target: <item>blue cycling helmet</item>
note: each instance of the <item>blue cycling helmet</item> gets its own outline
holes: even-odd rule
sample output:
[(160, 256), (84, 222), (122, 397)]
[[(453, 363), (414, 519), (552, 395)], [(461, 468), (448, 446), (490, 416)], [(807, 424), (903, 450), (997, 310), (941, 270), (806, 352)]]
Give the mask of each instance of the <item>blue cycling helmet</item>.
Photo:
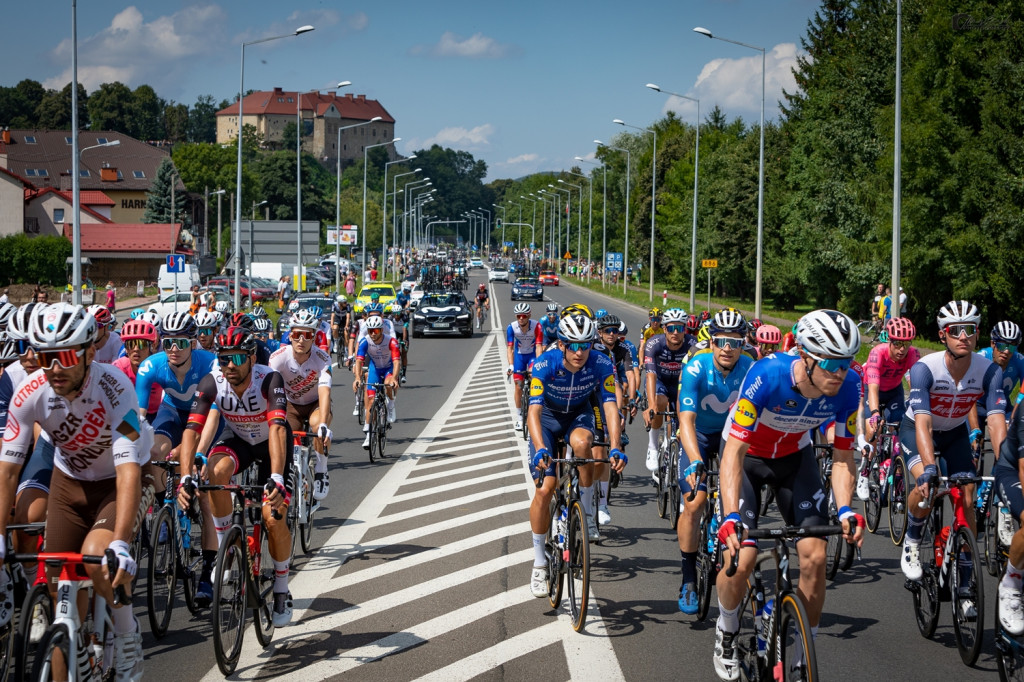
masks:
[(608, 313), (606, 309), (601, 308), (596, 310), (594, 314), (594, 319), (600, 320), (599, 319), (608, 315)]
[(129, 315), (129, 319), (133, 320), (137, 319), (147, 311), (142, 308), (136, 308), (131, 311)]
[(307, 310), (318, 319), (323, 316), (323, 309), (319, 306), (314, 305), (308, 307)]

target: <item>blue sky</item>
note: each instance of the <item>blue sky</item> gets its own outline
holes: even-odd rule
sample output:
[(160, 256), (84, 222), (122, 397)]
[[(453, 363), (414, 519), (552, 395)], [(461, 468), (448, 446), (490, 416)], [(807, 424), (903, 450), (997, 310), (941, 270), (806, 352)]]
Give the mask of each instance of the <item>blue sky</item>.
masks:
[[(238, 93), (240, 43), (313, 24), (315, 32), (246, 49), (246, 89), (314, 89), (345, 80), (354, 82), (346, 91), (379, 100), (395, 118), (399, 152), (405, 153), (435, 143), (468, 151), (488, 163), (488, 180), (571, 167), (574, 156), (593, 156), (595, 139), (608, 140), (624, 129), (611, 121), (615, 118), (646, 127), (670, 108), (693, 121), (693, 105), (644, 88), (651, 81), (664, 89), (701, 98), (702, 116), (716, 103), (730, 116), (756, 122), (760, 110), (760, 53), (693, 33), (693, 26), (703, 26), (720, 36), (767, 48), (767, 117), (775, 117), (782, 88), (794, 89), (791, 73), (807, 23), (818, 6), (817, 0), (650, 0), (638, 2), (477, 2), (445, 0), (436, 3), (384, 0), (371, 3), (318, 1), (285, 3), (262, 0), (228, 0), (218, 3), (152, 2), (129, 4), (121, 0), (83, 0), (78, 3), (79, 78), (90, 93), (102, 82), (119, 80), (132, 88), (149, 83), (162, 98), (192, 105), (200, 94), (212, 94), (217, 101)], [(20, 2), (5, 8), (6, 37), (0, 43), (0, 84), (11, 86), (26, 77), (58, 89), (71, 80), (71, 2), (47, 3), (47, 16), (41, 16), (39, 3)]]

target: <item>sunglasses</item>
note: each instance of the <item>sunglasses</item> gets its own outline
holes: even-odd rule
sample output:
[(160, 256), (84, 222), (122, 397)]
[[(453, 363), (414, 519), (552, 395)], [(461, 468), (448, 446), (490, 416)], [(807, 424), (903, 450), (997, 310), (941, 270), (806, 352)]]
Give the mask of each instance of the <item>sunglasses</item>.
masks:
[(815, 360), (820, 368), (829, 373), (834, 373), (849, 370), (854, 358), (822, 358), (810, 353), (806, 354)]
[(126, 351), (141, 350), (149, 348), (150, 342), (144, 339), (131, 339), (124, 341)]
[(78, 364), (78, 359), (84, 355), (85, 349), (64, 349), (66, 350), (44, 351), (37, 351), (37, 359), (40, 367), (48, 370), (53, 369), (54, 364), (58, 364), (62, 368), (69, 369)]
[(18, 355), (24, 355), (30, 350), (32, 350), (32, 345), (26, 340), (14, 340)]
[(211, 327), (207, 328), (199, 328), (197, 331), (199, 336), (208, 336), (213, 335), (215, 330)]
[(618, 326), (611, 326), (603, 329), (601, 331), (602, 334), (613, 334), (618, 335)]
[(956, 338), (963, 336), (973, 336), (977, 330), (977, 325), (968, 323), (969, 324), (954, 324), (946, 327), (946, 333)]
[(661, 317), (651, 317), (649, 322), (656, 323), (661, 323), (662, 319)]
[(687, 330), (685, 325), (666, 325), (665, 329), (667, 333), (683, 333)]
[(516, 317), (518, 319), (529, 319), (531, 315), (527, 314), (517, 314)]
[(760, 348), (763, 353), (771, 353), (777, 351), (779, 347), (779, 344), (771, 344), (761, 343)]
[(899, 340), (895, 341), (889, 341), (889, 345), (890, 349), (901, 350), (907, 348), (911, 342), (906, 340)]
[(565, 344), (568, 351), (573, 352), (579, 352), (583, 351), (588, 350), (593, 346), (592, 342), (573, 342)]
[(229, 363), (233, 363), (237, 368), (243, 365), (249, 360), (249, 355), (245, 353), (233, 353), (229, 354), (217, 355), (218, 364), (222, 367), (226, 367)]
[(164, 351), (170, 351), (175, 349), (180, 350), (185, 350), (191, 347), (191, 339), (185, 338), (166, 338), (162, 340), (162, 347)]
[(373, 328), (367, 330), (369, 334), (376, 334), (378, 333), (383, 334), (383, 328)]
[(1014, 353), (1017, 351), (1018, 345), (1014, 344), (996, 342), (992, 345), (994, 345), (995, 349), (1000, 352), (1008, 352)]
[(715, 346), (721, 349), (738, 349), (742, 348), (744, 344), (744, 340), (740, 338), (724, 337), (714, 336), (712, 340)]
[(289, 333), (289, 338), (295, 340), (309, 340), (313, 338), (314, 334), (312, 331), (293, 331)]

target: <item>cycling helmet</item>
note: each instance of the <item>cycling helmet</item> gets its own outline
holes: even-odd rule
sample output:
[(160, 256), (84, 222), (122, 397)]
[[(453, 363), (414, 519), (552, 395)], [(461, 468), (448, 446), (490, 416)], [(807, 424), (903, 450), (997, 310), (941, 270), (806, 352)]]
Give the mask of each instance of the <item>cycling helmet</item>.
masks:
[(878, 343), (888, 343), (890, 339), (888, 332), (883, 329), (878, 336)]
[(197, 328), (209, 328), (216, 327), (218, 324), (219, 313), (211, 312), (204, 310), (200, 310), (195, 317), (195, 321)]
[(763, 325), (756, 330), (756, 340), (758, 343), (769, 344), (780, 344), (782, 341), (782, 337), (781, 330), (777, 327), (773, 325)]
[(549, 303), (546, 307), (546, 311), (549, 313), (557, 313), (558, 311), (558, 307), (557, 303), (551, 302), (553, 303)]
[(253, 331), (260, 334), (268, 334), (272, 328), (272, 324), (268, 317), (258, 317), (254, 322), (254, 327)]
[(608, 311), (603, 308), (599, 308), (594, 313), (594, 320), (598, 320), (608, 315)]
[(701, 321), (706, 321), (710, 319), (711, 317), (711, 313), (707, 310), (702, 310), (700, 317)]
[(299, 309), (299, 302), (294, 300), (289, 303), (288, 310), (289, 312), (293, 312)]
[(514, 308), (514, 314), (518, 316), (519, 315), (527, 315), (531, 313), (531, 306), (526, 303), (518, 303)]
[(479, 292), (480, 291), (482, 291), (486, 290), (486, 286), (484, 283), (480, 283), (478, 287)]
[(669, 308), (663, 314), (662, 322), (666, 325), (673, 323), (681, 323), (685, 324), (687, 320), (687, 315), (684, 309), (678, 308)]
[(569, 315), (560, 320), (558, 328), (558, 337), (561, 341), (569, 343), (574, 342), (589, 342), (594, 340), (596, 336), (596, 326), (591, 318), (583, 315)]
[(626, 336), (628, 333), (628, 328), (625, 321), (620, 321), (619, 330), (618, 332), (620, 336)]
[(698, 330), (700, 326), (700, 322), (696, 315), (691, 314), (687, 318), (686, 324), (687, 328), (687, 331), (692, 333)]
[(885, 330), (890, 340), (905, 341), (909, 341), (914, 339), (916, 335), (916, 328), (908, 318), (899, 317), (892, 318), (885, 324)]
[(292, 329), (301, 328), (315, 330), (319, 327), (319, 318), (313, 314), (312, 309), (300, 309), (291, 316), (290, 325)]
[(648, 312), (648, 317), (651, 318), (656, 317), (660, 317), (664, 312), (658, 307), (652, 307)]
[(376, 302), (378, 301), (380, 297), (380, 293), (377, 291), (372, 291), (370, 294), (370, 298), (371, 302)]
[(383, 318), (374, 316), (368, 319), (365, 324), (367, 331), (377, 329), (383, 329), (384, 325)]
[(320, 306), (315, 305), (307, 307), (307, 310), (319, 320), (323, 315), (323, 310)]
[(10, 303), (0, 304), (0, 330), (6, 330), (10, 320), (17, 310), (17, 306)]
[(196, 326), (195, 319), (185, 311), (171, 313), (164, 318), (162, 322), (162, 332), (164, 336), (193, 338), (196, 334)]
[(822, 309), (811, 312), (801, 317), (797, 324), (796, 340), (805, 351), (818, 356), (853, 357), (857, 354), (861, 343), (859, 331), (854, 322), (847, 315), (835, 310)]
[(751, 329), (756, 330), (763, 326), (763, 321), (758, 318), (754, 318), (747, 323)]
[(33, 302), (27, 303), (19, 307), (9, 320), (7, 330), (10, 338), (14, 340), (28, 340), (28, 332), (34, 309), (38, 306), (43, 306), (43, 304)]
[(711, 321), (709, 330), (712, 334), (733, 332), (745, 335), (747, 331), (747, 325), (742, 315), (734, 310), (722, 310), (715, 314)]
[(130, 312), (129, 317), (131, 319), (137, 319), (146, 312), (144, 308), (135, 308)]
[(1019, 345), (1021, 341), (1022, 335), (1019, 326), (1011, 321), (1000, 321), (992, 330), (990, 335), (993, 342), (997, 342), (1008, 343), (1014, 345)]
[(17, 345), (15, 341), (9, 337), (6, 331), (0, 331), (0, 366), (5, 366), (18, 359)]
[(241, 327), (233, 326), (229, 326), (225, 331), (218, 335), (215, 340), (215, 347), (217, 352), (236, 350), (248, 353), (253, 353), (257, 346), (255, 338), (249, 330)]
[(120, 333), (123, 341), (135, 339), (141, 339), (155, 343), (158, 339), (158, 334), (156, 328), (148, 322), (141, 320), (129, 320), (123, 327)]
[(145, 312), (137, 318), (148, 322), (158, 329), (162, 328), (161, 327), (161, 321), (160, 317), (156, 312), (152, 311)]
[(338, 304), (344, 304), (348, 302), (347, 297), (344, 295), (338, 294), (335, 299)]
[(216, 312), (226, 315), (229, 311), (230, 307), (227, 301), (217, 301), (214, 307)]
[(251, 332), (253, 328), (253, 318), (245, 313), (240, 312), (234, 314), (229, 321), (229, 326), (243, 328)]
[(598, 319), (597, 322), (598, 329), (605, 329), (609, 327), (614, 327), (618, 328), (621, 324), (621, 320), (617, 316), (610, 314), (606, 314)]
[(105, 306), (99, 305), (90, 305), (86, 310), (87, 314), (91, 314), (96, 321), (98, 327), (107, 326), (113, 322), (113, 318), (109, 310)]
[(708, 325), (701, 325), (701, 326), (697, 334), (697, 338), (699, 342), (710, 342), (711, 336)]
[(569, 316), (581, 315), (590, 319), (593, 320), (594, 316), (592, 311), (587, 305), (579, 303), (574, 303), (566, 307), (561, 311), (560, 316), (563, 319)]
[(28, 338), (33, 347), (40, 350), (65, 348), (92, 343), (96, 333), (96, 323), (94, 318), (85, 312), (84, 307), (61, 302), (36, 308), (29, 322)]
[(376, 303), (372, 303), (366, 307), (366, 313), (369, 315), (382, 315), (384, 310), (384, 305), (378, 302), (374, 302)]
[(954, 300), (944, 305), (940, 310), (936, 319), (939, 329), (942, 330), (952, 324), (979, 324), (981, 318), (976, 306), (964, 300)]
[(253, 308), (250, 314), (253, 318), (258, 319), (267, 319), (268, 315), (264, 308), (258, 302)]
[(389, 312), (394, 315), (402, 314), (403, 309), (401, 305), (397, 303), (392, 303), (389, 307)]

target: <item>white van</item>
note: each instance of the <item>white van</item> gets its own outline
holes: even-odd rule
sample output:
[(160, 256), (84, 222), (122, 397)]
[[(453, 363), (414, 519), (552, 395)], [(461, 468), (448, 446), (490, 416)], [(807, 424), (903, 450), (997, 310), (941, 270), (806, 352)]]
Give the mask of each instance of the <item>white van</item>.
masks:
[(197, 266), (191, 263), (185, 263), (185, 272), (179, 273), (169, 273), (166, 262), (160, 268), (157, 283), (161, 298), (165, 295), (174, 292), (175, 288), (179, 291), (189, 291), (193, 285), (201, 285), (199, 272)]

